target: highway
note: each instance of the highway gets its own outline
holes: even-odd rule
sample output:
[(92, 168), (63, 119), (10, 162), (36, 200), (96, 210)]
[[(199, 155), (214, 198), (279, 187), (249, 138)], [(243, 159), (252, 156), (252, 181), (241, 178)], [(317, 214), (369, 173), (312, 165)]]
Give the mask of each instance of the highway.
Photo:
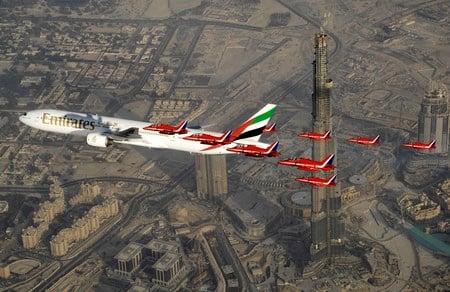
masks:
[[(98, 182), (105, 181), (114, 182), (121, 181), (133, 183), (147, 184), (157, 185), (162, 186), (167, 184), (169, 180), (152, 180), (129, 177), (112, 176), (110, 177), (95, 177), (79, 179), (64, 183), (60, 185), (65, 188), (73, 186), (78, 184), (92, 182)], [(13, 185), (9, 186), (0, 186), (0, 193), (24, 193), (29, 194), (31, 193), (48, 194), (49, 190), (49, 186), (25, 186), (27, 185), (20, 186)]]
[[(167, 96), (172, 96), (173, 93), (175, 89), (177, 83), (181, 80), (182, 76), (182, 72), (183, 73), (198, 42), (204, 30), (205, 26), (206, 25), (202, 24), (195, 33), (195, 34), (188, 48), (187, 53), (182, 62), (176, 74), (176, 76), (174, 80), (171, 84), (169, 89), (167, 93)], [(147, 115), (148, 117), (150, 114), (150, 109)]]
[(380, 20), (376, 23), (375, 22), (374, 26), (383, 24), (386, 20), (391, 19), (400, 19), (400, 18), (413, 13), (421, 9), (434, 5), (448, 2), (448, 0), (432, 0), (430, 1), (425, 1), (422, 3), (420, 3), (413, 5), (405, 10), (400, 11), (396, 13), (394, 13)]
[(15, 18), (23, 20), (29, 20), (37, 22), (46, 21), (58, 21), (72, 23), (92, 23), (96, 24), (101, 23), (138, 24), (155, 25), (159, 25), (163, 24), (168, 26), (173, 25), (177, 26), (184, 25), (205, 25), (220, 26), (238, 29), (242, 29), (256, 31), (262, 31), (264, 28), (256, 26), (240, 23), (229, 22), (214, 20), (208, 20), (180, 18), (173, 18), (156, 20), (144, 19), (136, 19), (114, 18), (87, 18), (63, 16), (15, 16)]
[(24, 193), (28, 194), (33, 193), (33, 194), (37, 193), (42, 194), (48, 194), (50, 188), (42, 186), (41, 187), (31, 186), (16, 186), (12, 185), (10, 186), (0, 186), (0, 193), (18, 193), (16, 194)]
[(162, 185), (160, 186), (165, 185), (170, 181), (168, 180), (155, 180), (143, 179), (131, 177), (109, 176), (104, 176), (100, 177), (95, 177), (79, 179), (64, 183), (61, 184), (62, 187), (68, 187), (83, 183), (92, 182), (110, 181), (115, 182), (120, 181), (134, 183), (146, 184), (150, 184), (155, 185), (153, 184)]

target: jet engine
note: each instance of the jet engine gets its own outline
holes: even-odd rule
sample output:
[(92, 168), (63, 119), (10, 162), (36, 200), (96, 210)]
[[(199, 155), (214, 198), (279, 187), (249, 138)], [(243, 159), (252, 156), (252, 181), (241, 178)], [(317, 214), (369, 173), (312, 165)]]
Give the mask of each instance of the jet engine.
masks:
[(109, 146), (113, 144), (113, 140), (107, 136), (96, 133), (91, 133), (87, 135), (87, 144), (91, 146), (99, 147), (103, 147), (104, 148)]

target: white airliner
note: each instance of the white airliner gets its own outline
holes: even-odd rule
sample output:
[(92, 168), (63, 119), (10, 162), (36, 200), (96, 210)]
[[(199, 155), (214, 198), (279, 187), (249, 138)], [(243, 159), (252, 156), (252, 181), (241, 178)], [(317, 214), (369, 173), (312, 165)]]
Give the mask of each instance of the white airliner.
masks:
[[(266, 149), (269, 145), (258, 141), (275, 110), (276, 105), (268, 104), (233, 131), (231, 136), (227, 143), (221, 143), (212, 147), (201, 142), (188, 140), (182, 138), (195, 134), (206, 134), (219, 136), (223, 134), (185, 127), (187, 122), (180, 124), (180, 130), (168, 125), (153, 125), (145, 122), (129, 120), (111, 117), (49, 109), (32, 110), (20, 116), (20, 121), (27, 125), (41, 130), (64, 134), (86, 136), (87, 144), (98, 147), (107, 147), (115, 143), (141, 146), (150, 148), (169, 149), (210, 155), (217, 154), (230, 154), (235, 153), (226, 149), (242, 145), (254, 145)], [(159, 127), (164, 130), (158, 131)]]

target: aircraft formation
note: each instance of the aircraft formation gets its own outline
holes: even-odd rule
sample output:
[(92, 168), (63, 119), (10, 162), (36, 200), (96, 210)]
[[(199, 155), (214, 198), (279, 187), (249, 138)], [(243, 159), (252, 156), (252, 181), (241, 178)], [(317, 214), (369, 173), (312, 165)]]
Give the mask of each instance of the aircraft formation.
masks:
[[(334, 170), (333, 161), (335, 154), (330, 154), (321, 161), (312, 160), (305, 158), (292, 158), (279, 161), (277, 164), (289, 166), (295, 166), (300, 170), (311, 172), (318, 172), (316, 171), (328, 172)], [(317, 177), (301, 177), (296, 179), (296, 181), (309, 184), (315, 187), (334, 187), (336, 184), (336, 175), (333, 175), (328, 178), (324, 179)], [(374, 138), (362, 137), (356, 137), (345, 140), (348, 142), (366, 146), (380, 146), (380, 140), (379, 142), (380, 135), (376, 135)], [(331, 139), (331, 129), (330, 129), (323, 133), (309, 132), (297, 134), (300, 137), (316, 141), (326, 141)], [(417, 150), (431, 150), (436, 148), (435, 145), (436, 141), (434, 140), (429, 143), (414, 142), (401, 144), (403, 147), (410, 148)]]
[[(226, 154), (241, 154), (253, 157), (279, 157), (278, 146), (278, 140), (270, 144), (258, 142), (262, 134), (274, 134), (276, 123), (269, 124), (270, 119), (275, 112), (276, 104), (268, 104), (235, 129), (220, 133), (206, 131), (201, 128), (188, 128), (188, 121), (184, 121), (175, 126), (164, 124), (154, 124), (111, 117), (49, 109), (32, 110), (20, 116), (20, 121), (27, 125), (41, 130), (64, 134), (68, 134), (86, 137), (86, 144), (97, 147), (109, 147), (115, 143), (139, 146), (150, 148), (169, 149), (209, 155)], [(329, 172), (334, 170), (333, 160), (336, 154), (332, 153), (320, 161), (303, 158), (293, 158), (277, 161), (279, 165), (294, 166), (303, 171), (310, 172)], [(336, 174), (325, 179), (317, 177), (299, 177), (296, 181), (309, 184), (315, 187), (332, 187), (336, 185)], [(380, 135), (376, 135), (374, 138), (358, 137), (347, 139), (347, 142), (367, 146), (380, 146)], [(316, 141), (327, 141), (331, 139), (331, 128), (323, 133), (309, 132), (297, 134), (300, 137)], [(428, 143), (414, 142), (401, 144), (404, 147), (419, 150), (432, 150), (436, 148), (434, 140)]]

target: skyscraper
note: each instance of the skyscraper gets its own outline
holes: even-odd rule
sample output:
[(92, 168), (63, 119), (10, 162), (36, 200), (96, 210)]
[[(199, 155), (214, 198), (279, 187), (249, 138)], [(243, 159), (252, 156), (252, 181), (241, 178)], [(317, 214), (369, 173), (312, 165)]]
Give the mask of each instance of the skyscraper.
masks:
[(225, 155), (207, 155), (197, 154), (195, 157), (196, 171), (197, 193), (198, 197), (205, 199), (213, 199), (217, 197), (225, 196), (228, 192), (227, 176), (226, 159)]
[(449, 122), (450, 112), (448, 108), (448, 102), (445, 90), (443, 85), (437, 85), (436, 83), (432, 83), (428, 92), (421, 103), (421, 110), (419, 115), (418, 132), (418, 137), (419, 141), (426, 143), (432, 140), (436, 140), (436, 149), (431, 151), (433, 153), (444, 154), (448, 153), (449, 139)]
[[(326, 259), (332, 260), (343, 253), (343, 243), (342, 238), (345, 231), (343, 220), (340, 217), (341, 200), (340, 193), (340, 189), (339, 184), (333, 188), (313, 187), (311, 197), (312, 206), (311, 209), (311, 235), (312, 243), (310, 249), (312, 261)], [(313, 108), (312, 115), (313, 131), (322, 133), (332, 128), (332, 121), (330, 93), (333, 84), (331, 79), (328, 78), (328, 62), (327, 55), (328, 37), (323, 33), (315, 35), (315, 59), (313, 63), (314, 85), (314, 91), (312, 96)], [(335, 139), (327, 141), (313, 141), (313, 159), (318, 161), (324, 159), (329, 153), (336, 153), (336, 146)], [(324, 178), (331, 174), (319, 173), (317, 176)]]

